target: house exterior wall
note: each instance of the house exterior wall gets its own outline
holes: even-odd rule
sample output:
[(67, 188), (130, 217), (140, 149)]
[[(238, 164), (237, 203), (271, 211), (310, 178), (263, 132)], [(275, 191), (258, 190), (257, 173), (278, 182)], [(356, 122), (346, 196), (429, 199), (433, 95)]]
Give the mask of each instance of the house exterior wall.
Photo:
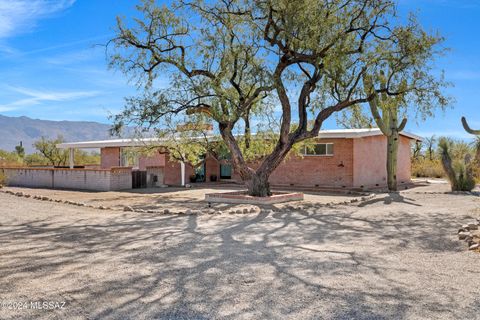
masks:
[(149, 167), (164, 167), (166, 162), (165, 155), (165, 153), (160, 153), (160, 151), (158, 151), (150, 155), (145, 156), (141, 156), (140, 155), (138, 165), (139, 163), (139, 169), (142, 170), (146, 170), (148, 166)]
[(7, 184), (13, 186), (40, 188), (63, 189), (94, 190), (92, 191), (107, 191), (131, 189), (132, 183), (131, 168), (113, 168), (109, 170), (80, 169), (34, 168), (4, 168), (0, 170), (3, 171), (7, 178)]
[[(387, 138), (383, 136), (375, 136), (371, 137), (361, 138), (354, 140), (353, 156), (354, 158), (354, 172), (353, 187), (374, 187), (379, 186), (383, 187), (387, 185), (387, 172), (386, 168), (387, 154)], [(401, 135), (399, 142), (399, 146), (397, 170), (397, 179), (399, 184), (411, 182), (411, 156), (410, 139)]]
[(113, 167), (119, 167), (121, 163), (121, 151), (119, 147), (107, 147), (105, 148), (101, 148), (101, 169), (109, 169)]
[(333, 156), (313, 156), (293, 157), (286, 160), (274, 171), (269, 180), (272, 185), (316, 186), (341, 187), (351, 187), (353, 183), (353, 157), (352, 153), (353, 143), (353, 139), (319, 139), (315, 142), (322, 143), (334, 143), (334, 149)]
[[(272, 174), (270, 178), (270, 184), (280, 186), (298, 186), (313, 187), (318, 186), (340, 188), (386, 186), (387, 175), (386, 170), (386, 152), (387, 142), (385, 136), (370, 136), (372, 137), (355, 138), (317, 139), (316, 143), (334, 143), (334, 154), (330, 156), (293, 156), (284, 161)], [(141, 170), (147, 170), (147, 182), (150, 187), (153, 183), (150, 179), (150, 174), (156, 174), (159, 179), (158, 184), (175, 185), (181, 185), (181, 167), (179, 162), (169, 158), (168, 154), (159, 152), (149, 156), (139, 158), (139, 166)], [(411, 159), (410, 138), (401, 135), (400, 139), (397, 177), (400, 184), (409, 182), (411, 178)], [(120, 148), (102, 148), (102, 168), (110, 168), (120, 160)], [(214, 157), (207, 156), (205, 165), (206, 173), (206, 181), (209, 182), (212, 175), (217, 175), (217, 181), (220, 177), (220, 164)], [(194, 169), (186, 163), (185, 168), (185, 183), (189, 183), (189, 177), (194, 173)], [(240, 182), (239, 174), (232, 170), (232, 180)], [(48, 184), (48, 178), (42, 178), (39, 183)], [(253, 163), (251, 167), (257, 167)]]
[[(165, 159), (164, 184), (169, 185), (181, 185), (181, 167), (179, 162), (170, 158), (167, 153)], [(205, 172), (206, 182), (210, 181), (210, 175), (216, 175), (218, 181), (220, 172), (220, 166), (218, 161), (214, 158), (208, 155), (205, 160)], [(185, 164), (185, 183), (190, 183), (189, 179), (190, 175), (194, 174), (194, 170), (192, 166)]]

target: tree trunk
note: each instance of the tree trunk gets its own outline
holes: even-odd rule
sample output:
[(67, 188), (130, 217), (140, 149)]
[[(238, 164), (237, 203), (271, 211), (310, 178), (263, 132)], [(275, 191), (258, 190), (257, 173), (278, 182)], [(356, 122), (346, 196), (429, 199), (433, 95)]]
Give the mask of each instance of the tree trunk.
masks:
[(399, 138), (399, 134), (397, 130), (393, 130), (392, 134), (387, 137), (387, 183), (389, 191), (397, 191), (398, 187), (397, 186), (397, 160), (398, 152)]
[(264, 175), (256, 173), (252, 175), (251, 179), (245, 182), (248, 189), (248, 195), (258, 197), (267, 197), (272, 195), (271, 191), (270, 190), (270, 186), (268, 180), (269, 177)]

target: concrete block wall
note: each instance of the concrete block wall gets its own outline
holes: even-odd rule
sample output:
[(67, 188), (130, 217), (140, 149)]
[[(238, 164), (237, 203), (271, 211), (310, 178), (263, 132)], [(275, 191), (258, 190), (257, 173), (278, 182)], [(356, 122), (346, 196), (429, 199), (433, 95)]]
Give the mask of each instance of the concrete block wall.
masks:
[(114, 191), (115, 190), (127, 190), (132, 188), (132, 168), (130, 167), (115, 167), (110, 170), (110, 190)]
[(69, 170), (60, 170), (56, 169), (58, 170), (54, 170), (54, 188), (63, 189), (97, 190), (98, 191), (110, 191), (110, 180), (111, 172), (108, 170), (75, 170), (77, 169)]
[(54, 171), (50, 169), (24, 168), (3, 168), (5, 169), (0, 169), (6, 177), (8, 185), (15, 186), (21, 186), (35, 188), (53, 188), (54, 184)]
[(16, 186), (38, 188), (65, 189), (91, 190), (94, 191), (107, 191), (132, 189), (132, 181), (131, 168), (112, 168), (111, 170), (77, 169), (56, 169), (50, 168), (46, 169), (34, 168), (1, 168), (7, 178), (7, 185)]

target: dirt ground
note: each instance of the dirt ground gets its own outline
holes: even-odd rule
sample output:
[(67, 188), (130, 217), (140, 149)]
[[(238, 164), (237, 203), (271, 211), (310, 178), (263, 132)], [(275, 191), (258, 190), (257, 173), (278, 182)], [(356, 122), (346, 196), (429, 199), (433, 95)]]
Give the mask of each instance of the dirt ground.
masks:
[[(14, 187), (8, 187), (3, 189), (15, 192), (22, 192), (34, 196), (46, 196), (54, 200), (73, 201), (95, 206), (96, 207), (102, 206), (116, 210), (122, 210), (126, 206), (130, 206), (135, 209), (150, 210), (161, 210), (168, 209), (172, 211), (184, 210), (199, 210), (207, 208), (208, 204), (204, 201), (206, 193), (226, 192), (242, 190), (240, 186), (229, 185), (226, 187), (218, 187), (212, 186), (192, 188), (190, 189), (170, 187), (166, 188), (158, 188), (136, 189), (122, 191), (100, 192), (77, 191), (63, 190), (38, 189)], [(360, 194), (313, 192), (305, 192), (305, 200), (300, 203), (306, 205), (349, 202), (353, 199), (360, 200), (364, 196)], [(212, 204), (211, 207), (218, 210), (234, 210), (259, 206), (245, 205), (240, 205)], [(294, 205), (299, 203), (293, 202), (286, 204), (280, 204), (273, 206), (265, 206), (270, 208), (283, 207), (287, 205)]]
[[(449, 188), (443, 184), (432, 184), (396, 194), (378, 194), (375, 198), (359, 203), (286, 212), (266, 212), (242, 215), (169, 215), (94, 209), (43, 201), (0, 193), (0, 319), (480, 319), (480, 254), (467, 250), (465, 243), (457, 239), (458, 226), (479, 216), (480, 198), (474, 195), (439, 194)], [(45, 301), (47, 309), (39, 309)]]

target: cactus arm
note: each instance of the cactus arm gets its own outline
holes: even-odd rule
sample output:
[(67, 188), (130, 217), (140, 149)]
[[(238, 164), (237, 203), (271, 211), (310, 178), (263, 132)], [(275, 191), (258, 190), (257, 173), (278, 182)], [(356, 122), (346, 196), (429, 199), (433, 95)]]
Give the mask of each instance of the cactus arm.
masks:
[(376, 98), (369, 102), (370, 109), (372, 113), (374, 119), (376, 123), (380, 129), (385, 135), (389, 135), (389, 131), (386, 126), (378, 110), (378, 106), (377, 103)]
[(405, 128), (407, 123), (407, 118), (403, 118), (403, 119), (398, 128), (398, 132), (402, 132)]
[(469, 133), (475, 135), (480, 135), (480, 130), (475, 130), (471, 129), (467, 122), (467, 121), (465, 117), (461, 117), (463, 118), (461, 119), (464, 129)]

